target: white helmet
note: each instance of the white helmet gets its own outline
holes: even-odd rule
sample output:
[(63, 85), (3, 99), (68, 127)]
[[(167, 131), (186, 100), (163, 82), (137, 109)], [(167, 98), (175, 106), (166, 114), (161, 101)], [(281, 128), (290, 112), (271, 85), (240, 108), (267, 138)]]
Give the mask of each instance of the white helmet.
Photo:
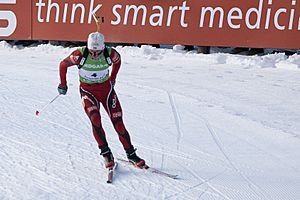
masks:
[(105, 48), (104, 39), (104, 35), (98, 32), (92, 32), (94, 33), (90, 33), (88, 37), (87, 48), (91, 50), (103, 50)]

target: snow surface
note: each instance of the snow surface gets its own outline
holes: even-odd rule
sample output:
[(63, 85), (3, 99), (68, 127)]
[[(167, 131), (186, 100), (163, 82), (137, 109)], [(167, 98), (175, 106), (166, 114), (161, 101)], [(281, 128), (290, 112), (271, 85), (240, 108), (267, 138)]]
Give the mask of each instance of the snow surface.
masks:
[[(119, 164), (113, 185), (107, 184), (97, 145), (92, 135), (89, 121), (82, 109), (78, 88), (78, 78), (76, 66), (68, 70), (69, 91), (67, 95), (60, 97), (41, 112), (40, 116), (35, 116), (35, 111), (39, 110), (57, 95), (58, 73), (58, 63), (74, 49), (48, 45), (26, 48), (11, 46), (5, 42), (0, 42), (0, 128), (0, 152), (1, 156), (0, 173), (0, 199), (111, 199), (185, 199), (267, 200), (300, 200), (300, 55), (287, 57), (283, 54), (276, 54), (261, 56), (244, 56), (216, 53), (205, 55), (182, 51), (177, 46), (173, 49), (157, 49), (149, 46), (135, 47), (116, 47), (122, 56), (123, 63), (117, 79), (116, 89), (123, 107), (125, 124), (131, 135), (133, 143), (138, 149), (138, 153), (151, 166), (180, 176), (179, 180), (170, 179)], [(105, 112), (101, 109), (103, 126), (115, 157), (125, 158), (125, 154)]]

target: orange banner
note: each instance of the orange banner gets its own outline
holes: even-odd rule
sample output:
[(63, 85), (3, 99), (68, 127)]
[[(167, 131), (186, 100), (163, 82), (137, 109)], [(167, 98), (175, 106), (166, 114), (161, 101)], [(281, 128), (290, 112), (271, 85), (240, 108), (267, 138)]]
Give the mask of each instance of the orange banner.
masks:
[[(27, 26), (31, 27), (31, 39), (38, 40), (58, 40), (85, 41), (89, 33), (96, 30), (96, 26), (92, 16), (92, 12), (105, 19), (100, 28), (108, 42), (137, 43), (162, 44), (186, 44), (204, 46), (229, 46), (248, 47), (300, 49), (300, 0), (228, 0), (224, 1), (218, 0), (153, 0), (149, 1), (131, 0), (106, 1), (102, 0), (32, 0), (31, 4), (32, 16), (30, 21), (23, 13), (31, 13), (28, 7), (30, 0), (24, 1), (18, 1), (13, 11), (18, 19), (16, 31), (8, 38), (23, 38), (28, 37), (28, 30), (22, 35), (21, 23), (27, 21)], [(0, 13), (4, 11), (2, 2), (15, 0), (0, 0)], [(1, 13), (0, 16), (0, 27), (8, 25), (3, 20)]]
[(22, 40), (28, 40), (32, 38), (31, 35), (31, 0), (24, 0), (20, 1), (14, 0), (0, 0), (0, 37), (1, 39)]

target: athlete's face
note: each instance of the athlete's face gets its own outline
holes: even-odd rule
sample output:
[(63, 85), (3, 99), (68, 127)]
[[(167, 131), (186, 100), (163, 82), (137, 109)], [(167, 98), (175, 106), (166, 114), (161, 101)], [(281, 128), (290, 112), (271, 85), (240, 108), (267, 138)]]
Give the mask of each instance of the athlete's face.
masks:
[(100, 59), (101, 56), (103, 52), (103, 50), (89, 50), (89, 52), (91, 59), (95, 60)]

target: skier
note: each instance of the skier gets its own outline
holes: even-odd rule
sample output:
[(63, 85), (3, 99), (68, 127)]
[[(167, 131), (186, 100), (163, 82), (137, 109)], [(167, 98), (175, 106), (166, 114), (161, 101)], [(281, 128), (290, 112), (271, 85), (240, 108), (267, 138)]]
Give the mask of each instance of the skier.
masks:
[[(58, 93), (61, 95), (66, 95), (68, 89), (66, 77), (68, 67), (75, 65), (77, 65), (79, 69), (80, 91), (82, 103), (85, 111), (91, 122), (93, 134), (97, 142), (105, 163), (105, 168), (112, 168), (115, 164), (113, 155), (106, 140), (105, 132), (101, 124), (100, 107), (100, 102), (108, 114), (123, 146), (126, 152), (128, 160), (137, 167), (142, 168), (145, 166), (145, 161), (136, 155), (136, 150), (131, 143), (130, 136), (124, 125), (122, 117), (122, 109), (118, 98), (114, 88), (117, 74), (121, 64), (121, 58), (119, 53), (114, 48), (106, 47), (104, 41), (104, 35), (98, 32), (93, 32), (88, 35), (87, 47), (81, 47), (74, 51), (66, 58), (61, 62), (59, 68), (60, 82), (58, 86)], [(112, 70), (110, 75), (109, 73), (109, 68), (112, 64)]]

